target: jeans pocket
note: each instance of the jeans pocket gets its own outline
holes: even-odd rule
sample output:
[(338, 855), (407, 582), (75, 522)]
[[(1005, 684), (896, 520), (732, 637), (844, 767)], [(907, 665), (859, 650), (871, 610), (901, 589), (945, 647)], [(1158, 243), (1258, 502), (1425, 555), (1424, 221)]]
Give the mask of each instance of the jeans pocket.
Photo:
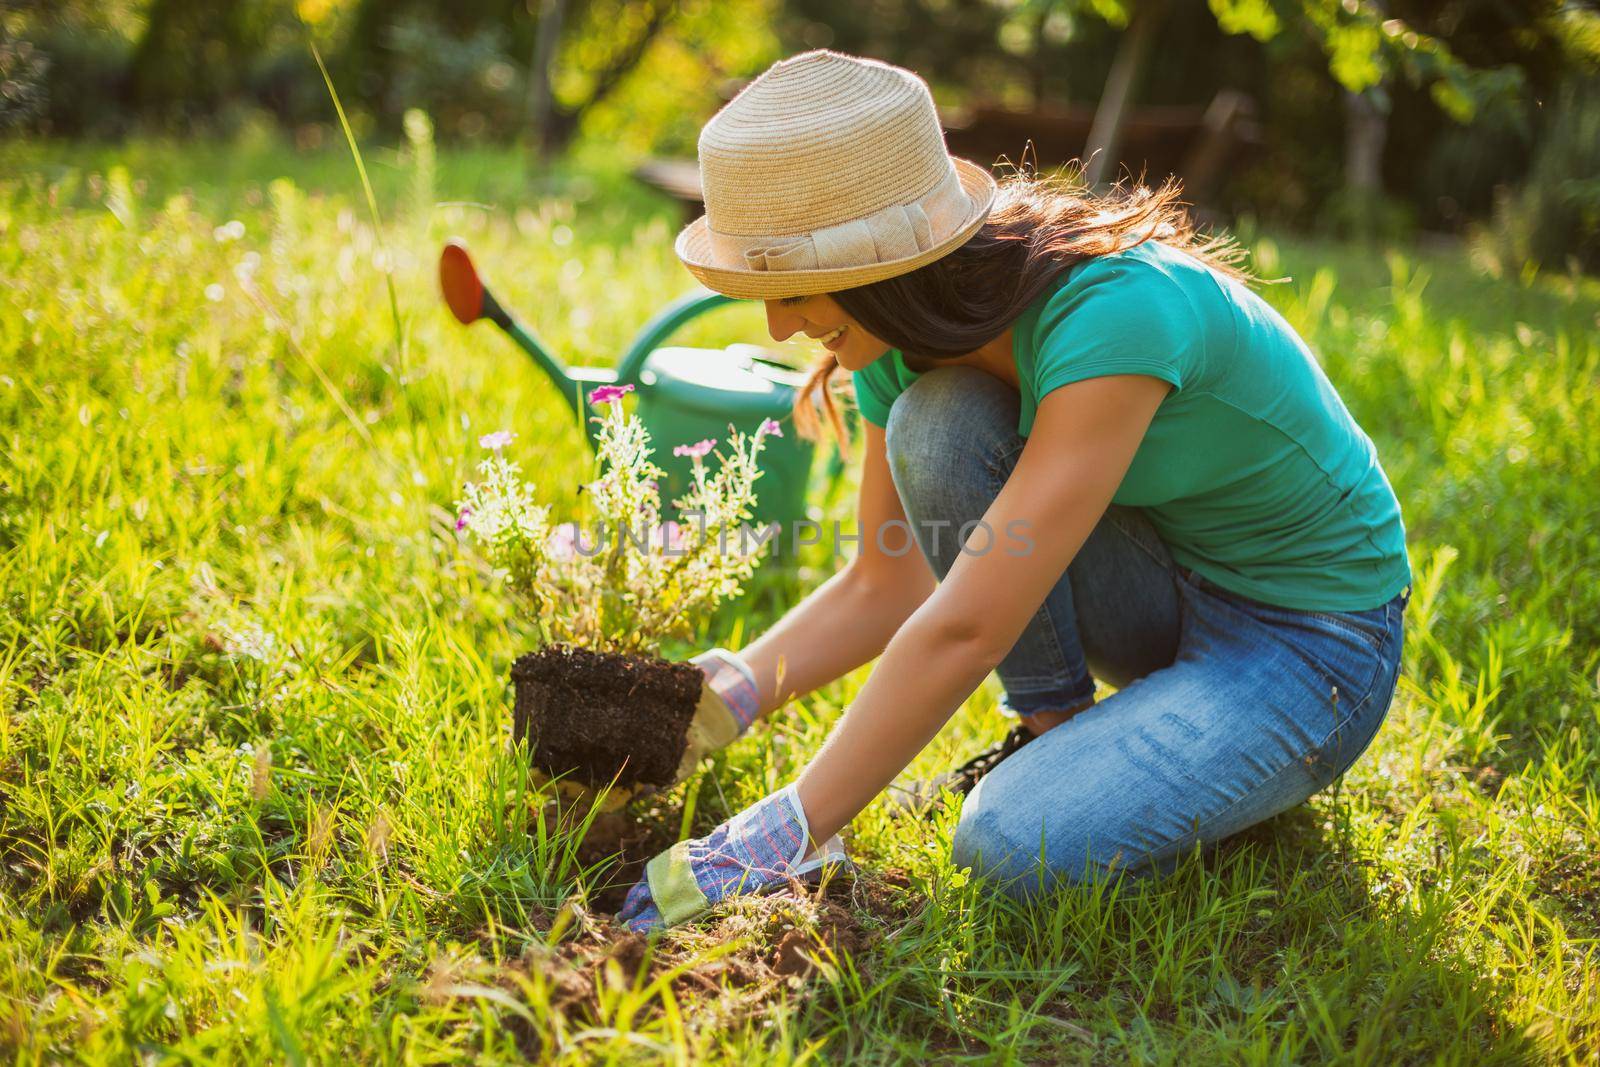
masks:
[(1301, 613), (1328, 626), (1365, 640), (1376, 651), (1380, 651), (1389, 634), (1391, 605), (1385, 604), (1376, 608), (1357, 611), (1322, 612), (1316, 611)]

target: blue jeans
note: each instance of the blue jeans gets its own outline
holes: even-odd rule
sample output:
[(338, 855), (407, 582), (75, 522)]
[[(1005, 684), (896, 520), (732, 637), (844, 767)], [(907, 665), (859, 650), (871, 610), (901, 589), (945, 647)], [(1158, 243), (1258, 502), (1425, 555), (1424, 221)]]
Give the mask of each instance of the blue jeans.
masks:
[[(1176, 562), (1140, 510), (1112, 505), (996, 670), (1005, 690), (1004, 709), (1024, 715), (1093, 701), (1097, 676), (1118, 690), (1027, 744), (981, 779), (965, 801), (953, 842), (954, 859), (1023, 898), (1051, 885), (1124, 871), (1143, 874), (1170, 869), (1181, 856), (1299, 804), (1334, 781), (1365, 751), (1385, 717), (1398, 681), (1408, 588), (1384, 605), (1361, 611), (1306, 611), (1275, 606), (1228, 591)], [(973, 367), (945, 367), (922, 375), (895, 400), (885, 427), (890, 471), (920, 547), (941, 579), (962, 551), (954, 532), (984, 514), (1012, 471), (1026, 441), (1016, 433), (1019, 399), (1013, 389)]]

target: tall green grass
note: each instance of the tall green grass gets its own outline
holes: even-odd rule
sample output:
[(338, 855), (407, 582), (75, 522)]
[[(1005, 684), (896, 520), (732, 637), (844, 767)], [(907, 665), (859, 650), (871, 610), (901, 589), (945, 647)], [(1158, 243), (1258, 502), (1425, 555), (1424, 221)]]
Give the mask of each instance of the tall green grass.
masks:
[[(585, 876), (572, 827), (547, 820), (508, 739), (506, 668), (528, 635), (454, 531), (448, 505), (488, 429), (515, 429), (513, 454), (558, 494), (573, 494), (584, 447), (553, 388), (487, 327), (463, 332), (436, 304), (431, 258), (443, 236), (464, 235), (505, 298), (578, 362), (611, 360), (646, 317), (690, 285), (669, 249), (680, 216), (600, 159), (529, 178), (513, 154), (445, 150), (432, 162), (435, 204), (417, 195), (415, 150), (368, 150), (378, 234), (337, 151), (301, 155), (267, 141), (252, 145), (0, 146), (0, 1045), (18, 1059), (290, 1062), (512, 1060), (1152, 1062), (1556, 1062), (1584, 1060), (1600, 1043), (1600, 765), (1600, 341), (1600, 285), (1560, 275), (1488, 280), (1454, 254), (1364, 250), (1249, 234), (1261, 273), (1294, 278), (1266, 294), (1306, 335), (1380, 452), (1403, 505), (1417, 580), (1403, 681), (1388, 725), (1339, 790), (1258, 828), (1137, 896), (1073, 891), (1029, 910), (1000, 901), (948, 863), (950, 815), (931, 825), (898, 821), (876, 805), (856, 822), (852, 851), (869, 870), (899, 872), (901, 917), (862, 915), (872, 945), (776, 992), (685, 996), (669, 977), (602, 980), (594, 1020), (562, 1010), (559, 950), (580, 913), (561, 907)], [(860, 672), (799, 703), (727, 753), (697, 785), (698, 820), (719, 818), (791, 777), (865, 676)], [(763, 580), (703, 636), (736, 645), (768, 624), (832, 566), (820, 553)], [(916, 763), (929, 773), (1001, 733), (991, 682)], [(684, 331), (685, 344), (766, 340), (759, 307), (720, 310)], [(387, 247), (407, 336), (410, 415), (385, 362), (395, 335), (379, 253)], [(756, 927), (740, 951), (768, 952), (778, 932)], [(827, 499), (828, 517), (848, 518), (848, 487)]]

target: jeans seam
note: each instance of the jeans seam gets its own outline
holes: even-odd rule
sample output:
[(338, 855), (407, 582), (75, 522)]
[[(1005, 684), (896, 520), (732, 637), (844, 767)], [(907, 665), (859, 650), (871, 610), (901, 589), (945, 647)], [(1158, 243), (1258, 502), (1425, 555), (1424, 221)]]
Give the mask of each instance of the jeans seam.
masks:
[[(1385, 632), (1377, 648), (1377, 667), (1360, 701), (1346, 713), (1308, 755), (1332, 768), (1334, 762), (1328, 758), (1329, 744), (1336, 744), (1343, 730), (1364, 711), (1377, 692), (1376, 682), (1383, 669), (1385, 661), (1384, 652), (1391, 640), (1394, 630), (1391, 625), (1386, 627)], [(1386, 621), (1391, 611), (1390, 605), (1385, 605)], [(1397, 662), (1395, 669), (1397, 683), (1400, 666)], [(1342, 772), (1335, 770), (1335, 777)]]
[[(1055, 696), (1056, 690), (1046, 689), (1035, 692), (1030, 691), (1016, 692), (1008, 689), (1001, 704), (1019, 716), (1024, 716), (1047, 710), (1059, 710), (1081, 704), (1094, 698), (1095, 692), (1091, 683), (1090, 691), (1082, 693), (1074, 693), (1059, 697)], [(1051, 695), (1052, 699), (1041, 702), (1039, 707), (1026, 711), (1017, 706), (1017, 697), (1037, 697)]]
[(1164, 558), (1156, 552), (1137, 534), (1133, 528), (1124, 523), (1123, 516), (1119, 513), (1113, 513), (1109, 515), (1113, 524), (1132, 542), (1155, 562), (1170, 573), (1174, 571), (1176, 564), (1170, 557)]
[[(1340, 733), (1371, 699), (1378, 678), (1384, 668), (1384, 650), (1388, 644), (1392, 627), (1386, 627), (1384, 636), (1378, 646), (1374, 647), (1361, 635), (1361, 643), (1372, 650), (1374, 661), (1372, 673), (1363, 685), (1360, 698), (1342, 717), (1336, 719), (1332, 727), (1317, 744), (1310, 746), (1298, 757), (1298, 761), (1314, 760), (1326, 762), (1325, 753), (1329, 742), (1337, 739)], [(1328, 669), (1297, 642), (1278, 635), (1278, 627), (1270, 622), (1259, 619), (1233, 599), (1208, 592), (1203, 586), (1195, 585), (1201, 592), (1206, 592), (1229, 609), (1252, 619), (1273, 634), (1304, 663), (1323, 678), (1333, 692), (1337, 692), (1338, 682), (1328, 674)], [(1318, 615), (1323, 613), (1298, 612), (1303, 615)], [(1279, 611), (1294, 610), (1278, 608)], [(1340, 626), (1342, 632), (1348, 627)]]
[(1058, 632), (1046, 600), (1042, 602), (1035, 618), (1042, 621), (1047, 635), (1047, 645), (1054, 673), (1050, 681), (1058, 683), (1061, 678), (1068, 674), (1068, 667), (1060, 642)]
[(1006, 686), (1004, 703), (1014, 708), (1014, 701), (1019, 698), (1060, 697), (1067, 701), (1083, 700), (1095, 695), (1096, 689), (1091, 675), (1089, 689), (1081, 692), (1064, 689), (1057, 679), (1051, 679), (1051, 684), (1043, 685), (1036, 687), (1028, 685), (1024, 682), (1021, 686)]

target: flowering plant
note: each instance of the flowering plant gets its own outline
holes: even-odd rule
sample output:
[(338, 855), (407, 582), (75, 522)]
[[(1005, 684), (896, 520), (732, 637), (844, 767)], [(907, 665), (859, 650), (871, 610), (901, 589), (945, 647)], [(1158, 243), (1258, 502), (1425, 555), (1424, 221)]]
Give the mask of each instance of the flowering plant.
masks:
[(602, 409), (596, 451), (598, 475), (582, 487), (591, 521), (552, 522), (550, 506), (540, 502), (534, 485), (522, 479), (519, 466), (502, 454), (514, 435), (502, 430), (478, 439), (491, 452), (478, 465), (479, 480), (465, 484), (457, 504), (457, 528), (468, 531), (531, 614), (544, 643), (565, 642), (604, 652), (654, 654), (664, 638), (688, 636), (696, 616), (740, 592), (764, 553), (766, 538), (751, 536), (746, 524), (752, 519), (759, 457), (767, 436), (782, 436), (778, 423), (768, 418), (750, 435), (730, 429), (726, 451), (715, 451), (721, 467), (709, 472), (703, 459), (716, 448), (715, 438), (675, 447), (674, 454), (692, 459), (692, 486), (673, 503), (686, 521), (662, 520), (659, 485), (667, 473), (649, 459), (653, 449), (642, 421), (625, 413), (620, 400), (633, 386), (608, 384), (590, 392), (590, 403)]

